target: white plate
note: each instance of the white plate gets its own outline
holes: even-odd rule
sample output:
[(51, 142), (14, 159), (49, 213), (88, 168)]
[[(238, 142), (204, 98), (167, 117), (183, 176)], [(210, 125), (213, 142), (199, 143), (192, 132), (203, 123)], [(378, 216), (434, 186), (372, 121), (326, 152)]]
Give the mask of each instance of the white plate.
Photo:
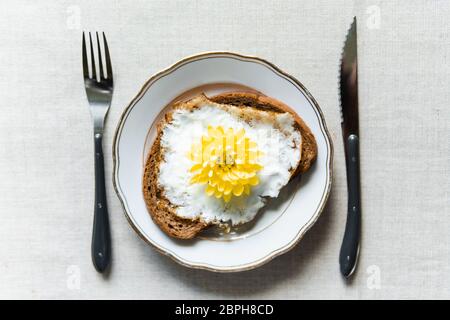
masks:
[[(321, 111), (316, 101), (301, 83), (272, 64), (259, 58), (224, 52), (213, 52), (191, 56), (180, 61), (150, 78), (125, 110), (119, 122), (115, 135), (113, 148), (114, 168), (114, 186), (124, 208), (126, 216), (134, 230), (148, 243), (152, 245), (159, 251), (185, 266), (223, 272), (240, 271), (254, 268), (267, 262), (295, 246), (320, 215), (330, 192), (332, 177), (332, 143)], [(141, 190), (144, 159), (155, 135), (154, 125), (164, 113), (166, 107), (174, 100), (184, 99), (204, 91), (207, 95), (234, 90), (244, 90), (257, 91), (286, 103), (300, 115), (311, 129), (316, 138), (318, 147), (318, 159), (309, 171), (300, 178), (293, 181), (283, 190), (279, 197), (260, 213), (255, 221), (229, 235), (224, 236), (212, 231), (206, 233), (198, 240), (176, 240), (169, 237), (154, 224), (147, 211)]]

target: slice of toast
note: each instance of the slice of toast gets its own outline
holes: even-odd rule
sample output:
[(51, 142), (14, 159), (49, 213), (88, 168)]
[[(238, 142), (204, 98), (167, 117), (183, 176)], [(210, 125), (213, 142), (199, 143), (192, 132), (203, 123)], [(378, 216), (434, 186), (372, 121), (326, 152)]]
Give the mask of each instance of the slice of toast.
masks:
[[(189, 239), (193, 238), (201, 231), (211, 225), (199, 219), (193, 220), (180, 217), (176, 213), (176, 207), (165, 197), (164, 192), (158, 184), (159, 170), (159, 165), (164, 159), (164, 151), (160, 144), (164, 126), (171, 121), (172, 113), (168, 112), (165, 117), (158, 125), (158, 129), (157, 136), (153, 144), (146, 162), (144, 170), (143, 183), (143, 193), (147, 208), (154, 222), (167, 234), (172, 237), (182, 239)], [(226, 93), (214, 97), (209, 100), (217, 103), (229, 105), (257, 109), (277, 113), (283, 113), (288, 112), (292, 114), (295, 120), (295, 126), (297, 126), (302, 138), (302, 149), (301, 158), (298, 165), (292, 173), (291, 178), (298, 174), (307, 171), (315, 159), (317, 154), (317, 149), (314, 136), (300, 117), (287, 106), (277, 100), (267, 97), (250, 93)], [(207, 97), (195, 98), (187, 102), (180, 102), (175, 104), (172, 108), (196, 108), (196, 104), (200, 101), (204, 100), (208, 101)]]

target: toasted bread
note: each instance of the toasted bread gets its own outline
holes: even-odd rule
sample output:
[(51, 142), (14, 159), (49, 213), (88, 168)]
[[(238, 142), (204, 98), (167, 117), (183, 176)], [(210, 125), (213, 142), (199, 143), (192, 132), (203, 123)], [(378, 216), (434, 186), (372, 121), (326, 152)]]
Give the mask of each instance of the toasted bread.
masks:
[[(157, 136), (153, 144), (146, 162), (144, 170), (143, 183), (143, 193), (147, 208), (154, 222), (167, 234), (172, 237), (182, 239), (189, 239), (193, 238), (201, 231), (211, 225), (199, 219), (194, 220), (182, 218), (176, 214), (176, 207), (164, 196), (164, 191), (158, 183), (159, 170), (159, 165), (164, 159), (164, 151), (160, 144), (164, 126), (171, 121), (172, 113), (168, 112), (165, 117), (158, 125), (158, 129)], [(208, 100), (225, 105), (229, 105), (256, 109), (276, 113), (283, 113), (288, 112), (292, 114), (295, 120), (295, 125), (301, 133), (302, 141), (301, 146), (297, 146), (302, 149), (301, 158), (297, 166), (291, 173), (291, 178), (302, 172), (307, 171), (316, 158), (317, 153), (317, 149), (314, 136), (300, 117), (287, 106), (277, 100), (267, 97), (250, 93), (226, 93), (211, 98)], [(180, 108), (195, 109), (199, 101), (204, 101), (209, 99), (203, 96), (195, 98), (189, 101), (176, 103), (173, 107), (175, 109)]]

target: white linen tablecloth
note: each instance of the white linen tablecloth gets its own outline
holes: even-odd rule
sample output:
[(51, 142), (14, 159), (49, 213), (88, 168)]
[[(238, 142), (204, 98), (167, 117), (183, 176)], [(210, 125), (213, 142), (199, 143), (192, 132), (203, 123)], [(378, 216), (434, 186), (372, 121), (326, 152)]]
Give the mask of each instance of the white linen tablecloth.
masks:
[[(450, 298), (450, 69), (448, 61), (450, 50), (450, 3), (443, 1), (235, 1), (75, 1), (21, 1), (0, 2), (0, 298), (142, 298), (147, 299), (176, 298), (323, 298), (327, 299)], [(328, 205), (317, 223), (294, 250), (255, 270), (234, 274), (219, 274), (182, 267), (146, 245), (128, 225), (110, 180), (107, 187), (113, 244), (112, 270), (107, 278), (96, 273), (91, 262), (90, 250), (94, 195), (92, 127), (81, 75), (81, 30), (102, 30), (107, 34), (114, 67), (115, 93), (106, 126), (104, 146), (107, 178), (112, 176), (112, 138), (121, 113), (150, 75), (186, 56), (204, 51), (226, 50), (263, 57), (299, 79), (316, 98), (324, 113), (335, 146), (334, 183)], [(349, 284), (342, 280), (338, 267), (338, 255), (346, 218), (346, 183), (338, 104), (338, 65), (345, 34), (354, 14), (358, 17), (360, 114), (363, 223), (361, 254), (357, 272)]]

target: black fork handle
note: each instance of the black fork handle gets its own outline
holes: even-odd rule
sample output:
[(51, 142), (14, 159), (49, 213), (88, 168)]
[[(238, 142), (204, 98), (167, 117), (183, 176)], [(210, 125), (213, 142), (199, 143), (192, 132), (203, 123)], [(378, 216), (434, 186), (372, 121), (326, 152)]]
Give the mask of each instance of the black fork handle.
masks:
[(347, 218), (344, 236), (339, 257), (340, 269), (343, 276), (348, 277), (352, 274), (356, 266), (359, 252), (360, 239), (361, 221), (360, 187), (359, 145), (359, 139), (357, 135), (352, 134), (347, 138), (345, 147), (346, 151), (347, 184), (348, 192), (348, 205)]
[(104, 160), (102, 146), (102, 133), (95, 133), (94, 137), (95, 153), (95, 198), (94, 217), (92, 243), (92, 258), (94, 266), (98, 272), (103, 273), (109, 266), (111, 258), (111, 246), (110, 231), (106, 198), (105, 178), (104, 169)]

